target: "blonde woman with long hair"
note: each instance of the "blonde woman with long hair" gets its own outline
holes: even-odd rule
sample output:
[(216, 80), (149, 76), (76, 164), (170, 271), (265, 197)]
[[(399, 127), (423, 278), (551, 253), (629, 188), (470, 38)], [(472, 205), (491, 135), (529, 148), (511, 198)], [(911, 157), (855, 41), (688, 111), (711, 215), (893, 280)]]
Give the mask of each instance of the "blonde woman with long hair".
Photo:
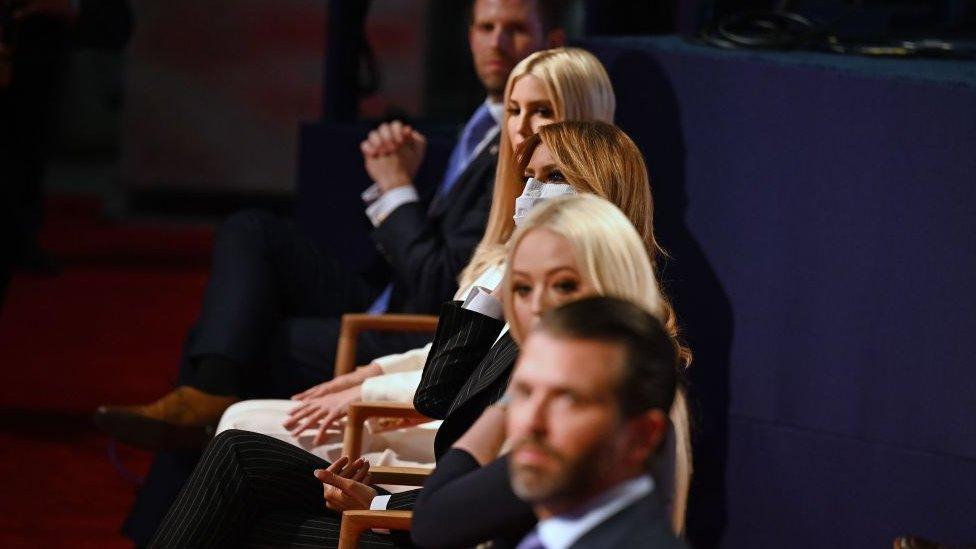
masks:
[[(646, 249), (646, 239), (637, 232), (629, 218), (610, 202), (590, 194), (554, 199), (534, 209), (512, 237), (507, 254), (509, 267), (502, 285), (502, 301), (513, 339), (519, 342), (545, 312), (558, 305), (593, 295), (614, 296), (634, 302), (662, 321), (670, 314)], [(471, 428), (464, 433), (441, 458), (437, 469), (420, 494), (414, 508), (412, 536), (419, 545), (469, 546), (496, 537), (519, 539), (534, 521), (529, 510), (508, 491), (505, 458), (496, 459), (505, 452), (504, 407), (491, 405), (485, 410)], [(682, 404), (672, 408), (671, 415), (677, 437), (671, 436), (652, 465), (656, 487), (669, 503), (672, 528), (678, 533), (683, 529), (687, 479), (676, 478), (688, 475), (689, 468), (672, 467), (689, 458), (680, 438), (687, 425), (679, 425), (674, 419), (684, 420), (686, 414), (675, 412)], [(477, 496), (505, 508), (506, 512), (480, 512), (465, 504), (476, 489), (485, 490)], [(443, 524), (462, 525), (445, 532)]]
[[(460, 276), (456, 299), (465, 298), (472, 286), (495, 287), (502, 272), (501, 257), (493, 243), (503, 243), (511, 233), (516, 198), (521, 194), (524, 183), (522, 169), (516, 162), (516, 149), (544, 125), (564, 120), (596, 120), (612, 122), (615, 106), (613, 89), (605, 69), (593, 55), (579, 48), (555, 48), (534, 53), (519, 63), (511, 72), (505, 88), (505, 109), (499, 142), (498, 161), (491, 209), (485, 235), (473, 260)], [(217, 432), (235, 428), (270, 434), (327, 458), (337, 457), (339, 436), (330, 427), (345, 414), (349, 404), (358, 400), (410, 402), (430, 350), (429, 346), (375, 359), (371, 364), (297, 394), (290, 400), (249, 400), (231, 406), (222, 416)], [(434, 457), (428, 452), (405, 451), (409, 448), (425, 447), (420, 438), (433, 436), (434, 430), (425, 428), (408, 433), (389, 433), (379, 438), (367, 437), (365, 449), (378, 451), (391, 444), (406, 450), (398, 455), (386, 453), (382, 463), (413, 463), (429, 461)], [(406, 448), (393, 439), (410, 439)]]

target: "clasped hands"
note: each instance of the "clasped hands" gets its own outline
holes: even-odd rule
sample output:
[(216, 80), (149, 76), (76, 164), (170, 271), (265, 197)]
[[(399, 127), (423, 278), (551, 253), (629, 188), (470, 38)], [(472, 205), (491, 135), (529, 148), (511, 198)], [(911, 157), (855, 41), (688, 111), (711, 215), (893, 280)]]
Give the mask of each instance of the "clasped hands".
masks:
[[(372, 501), (378, 494), (377, 490), (369, 486), (369, 463), (362, 457), (350, 463), (348, 456), (342, 456), (326, 469), (316, 469), (313, 475), (322, 482), (327, 508), (335, 511), (360, 510), (370, 509)], [(468, 451), (483, 467), (505, 450), (505, 411), (503, 406), (489, 406), (470, 429), (455, 443), (453, 447)]]
[(372, 501), (378, 494), (377, 490), (368, 485), (369, 481), (369, 463), (365, 459), (360, 458), (350, 463), (349, 457), (342, 456), (326, 469), (318, 469), (313, 472), (314, 476), (322, 482), (326, 507), (334, 511), (363, 510), (370, 509)]
[(364, 159), (366, 171), (370, 177), (384, 193), (394, 188), (411, 185), (422, 161), (426, 150), (426, 138), (413, 128), (399, 121), (382, 124), (370, 133), (360, 146)]

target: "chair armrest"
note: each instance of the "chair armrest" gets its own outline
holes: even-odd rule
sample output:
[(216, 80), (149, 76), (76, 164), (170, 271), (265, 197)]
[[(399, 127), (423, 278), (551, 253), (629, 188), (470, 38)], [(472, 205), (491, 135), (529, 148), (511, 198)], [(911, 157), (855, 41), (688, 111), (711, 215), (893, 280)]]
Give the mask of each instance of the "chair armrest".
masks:
[(359, 313), (343, 314), (338, 342), (333, 377), (350, 372), (355, 368), (355, 359), (358, 335), (364, 331), (436, 332), (438, 317), (431, 315), (405, 314), (387, 314), (375, 315)]
[(356, 511), (343, 511), (340, 532), (338, 549), (355, 549), (358, 545), (358, 541), (362, 532), (368, 528), (379, 528), (391, 530), (409, 530), (411, 526), (412, 512), (399, 510), (391, 511), (354, 510)]
[(361, 456), (364, 422), (370, 417), (384, 417), (405, 418), (420, 421), (430, 421), (430, 419), (416, 411), (411, 403), (379, 402), (356, 402), (349, 405), (347, 416), (347, 422), (344, 430), (343, 455), (348, 456), (350, 460), (354, 460)]
[(369, 469), (369, 476), (371, 484), (380, 484), (410, 486), (422, 486), (426, 480), (433, 472), (433, 468), (417, 467), (376, 466)]

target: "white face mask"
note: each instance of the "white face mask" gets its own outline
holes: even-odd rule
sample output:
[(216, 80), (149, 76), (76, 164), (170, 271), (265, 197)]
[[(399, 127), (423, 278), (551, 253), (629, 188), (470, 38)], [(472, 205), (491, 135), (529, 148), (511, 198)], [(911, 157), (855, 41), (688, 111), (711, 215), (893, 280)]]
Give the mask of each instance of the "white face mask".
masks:
[(526, 183), (523, 193), (516, 199), (515, 206), (515, 214), (513, 218), (516, 226), (520, 226), (521, 224), (528, 215), (532, 208), (544, 201), (561, 196), (577, 194), (571, 185), (563, 183), (554, 183), (542, 182), (534, 178), (530, 177)]

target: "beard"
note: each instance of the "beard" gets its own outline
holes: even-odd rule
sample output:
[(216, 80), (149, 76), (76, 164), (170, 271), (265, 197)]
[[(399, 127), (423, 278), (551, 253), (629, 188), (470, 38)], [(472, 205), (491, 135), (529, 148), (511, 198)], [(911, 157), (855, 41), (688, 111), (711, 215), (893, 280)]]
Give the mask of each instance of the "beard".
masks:
[(595, 445), (584, 453), (573, 459), (568, 458), (534, 437), (527, 437), (516, 442), (510, 454), (514, 456), (517, 451), (524, 448), (530, 448), (534, 451), (542, 453), (550, 457), (555, 466), (520, 465), (510, 460), (509, 474), (511, 486), (515, 494), (522, 500), (532, 504), (574, 499), (578, 496), (589, 494), (603, 474), (603, 466), (609, 456), (607, 444)]

